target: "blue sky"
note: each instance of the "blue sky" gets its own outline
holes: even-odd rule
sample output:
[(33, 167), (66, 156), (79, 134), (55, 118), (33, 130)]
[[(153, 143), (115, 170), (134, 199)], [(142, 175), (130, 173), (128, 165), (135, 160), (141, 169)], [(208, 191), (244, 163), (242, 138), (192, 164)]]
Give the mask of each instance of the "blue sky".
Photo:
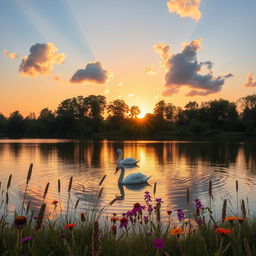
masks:
[[(168, 11), (167, 0), (134, 0), (130, 1), (122, 0), (99, 1), (79, 0), (72, 1), (64, 0), (29, 0), (3, 0), (1, 4), (0, 17), (0, 26), (1, 34), (0, 47), (1, 53), (5, 50), (19, 54), (19, 59), (10, 59), (4, 54), (0, 54), (0, 75), (1, 79), (0, 112), (7, 114), (17, 109), (26, 114), (32, 111), (38, 112), (44, 107), (55, 109), (61, 100), (79, 95), (102, 94), (106, 96), (108, 101), (118, 98), (122, 98), (130, 105), (138, 105), (146, 112), (151, 112), (154, 105), (157, 101), (163, 98), (162, 93), (166, 84), (165, 75), (168, 71), (166, 66), (162, 68), (160, 56), (153, 50), (153, 46), (158, 43), (169, 44), (171, 56), (181, 52), (182, 43), (189, 42), (201, 38), (201, 46), (196, 55), (198, 62), (209, 61), (214, 63), (211, 71), (214, 77), (232, 73), (233, 77), (226, 79), (220, 90), (205, 96), (187, 97), (186, 93), (191, 84), (182, 86), (179, 92), (164, 99), (182, 107), (190, 100), (196, 100), (200, 102), (220, 98), (226, 98), (230, 100), (236, 100), (240, 97), (256, 92), (254, 87), (244, 87), (248, 74), (256, 75), (256, 55), (255, 51), (256, 39), (255, 29), (256, 19), (256, 0), (238, 1), (201, 0), (200, 9), (202, 16), (198, 21), (189, 17), (182, 17), (176, 13)], [(19, 73), (19, 68), (22, 56), (29, 56), (31, 45), (49, 43), (55, 44), (59, 53), (64, 53), (66, 57), (63, 64), (54, 64), (49, 74), (41, 74), (34, 76), (24, 76)], [(85, 79), (83, 83), (72, 84), (68, 81), (78, 69), (85, 69), (88, 63), (93, 63), (99, 61), (103, 69), (109, 72), (109, 77), (104, 84), (100, 84), (96, 81), (89, 81)], [(149, 75), (144, 72), (146, 67), (150, 67), (156, 71), (156, 75)], [(57, 75), (61, 78), (57, 83), (52, 78)]]

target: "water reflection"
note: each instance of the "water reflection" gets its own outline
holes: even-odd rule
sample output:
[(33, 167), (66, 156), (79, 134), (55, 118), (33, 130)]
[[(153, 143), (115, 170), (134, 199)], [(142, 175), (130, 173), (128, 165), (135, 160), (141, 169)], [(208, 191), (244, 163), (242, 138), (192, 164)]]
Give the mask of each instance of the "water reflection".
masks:
[[(163, 210), (169, 209), (186, 208), (186, 188), (190, 189), (191, 204), (197, 198), (201, 198), (204, 203), (208, 203), (208, 188), (209, 180), (213, 181), (213, 192), (216, 199), (216, 209), (222, 203), (221, 198), (228, 197), (232, 198), (235, 194), (235, 180), (239, 180), (239, 194), (241, 198), (248, 198), (249, 201), (253, 199), (253, 194), (255, 190), (256, 159), (255, 142), (215, 141), (211, 142), (201, 141), (190, 142), (186, 141), (181, 142), (175, 141), (95, 141), (81, 142), (74, 140), (24, 140), (20, 141), (2, 140), (0, 144), (0, 181), (5, 184), (10, 173), (14, 174), (11, 194), (15, 199), (11, 201), (14, 205), (22, 201), (28, 165), (33, 162), (35, 167), (33, 173), (27, 199), (31, 201), (32, 206), (36, 209), (40, 206), (45, 185), (50, 181), (50, 188), (47, 197), (47, 203), (58, 199), (57, 181), (60, 177), (62, 184), (61, 198), (64, 208), (67, 201), (67, 189), (70, 176), (74, 176), (74, 185), (72, 189), (72, 198), (74, 202), (79, 198), (81, 202), (81, 211), (86, 206), (97, 200), (98, 183), (104, 175), (108, 175), (103, 184), (104, 188), (99, 204), (105, 204), (120, 194), (121, 198), (109, 211), (123, 212), (130, 208), (135, 202), (143, 202), (144, 191), (152, 191), (152, 184), (157, 183), (157, 197), (162, 197), (164, 202)], [(133, 157), (140, 160), (138, 166), (126, 169), (126, 175), (135, 172), (141, 172), (148, 176), (152, 176), (148, 184), (144, 184), (128, 186), (118, 185), (118, 175), (114, 175), (116, 164), (116, 151), (119, 147), (124, 150), (124, 157)]]

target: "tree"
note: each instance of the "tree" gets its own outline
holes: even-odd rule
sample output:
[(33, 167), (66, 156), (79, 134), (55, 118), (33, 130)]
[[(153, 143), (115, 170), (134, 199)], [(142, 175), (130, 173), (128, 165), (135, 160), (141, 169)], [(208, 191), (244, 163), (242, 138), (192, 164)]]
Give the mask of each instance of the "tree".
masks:
[(135, 118), (137, 118), (140, 113), (140, 110), (138, 106), (132, 106), (130, 109), (130, 117), (134, 119)]
[(107, 111), (110, 116), (112, 116), (117, 117), (122, 119), (125, 118), (125, 117), (129, 111), (129, 108), (127, 104), (126, 104), (124, 100), (116, 99), (118, 100), (111, 101), (109, 105), (107, 107)]
[(99, 95), (98, 96), (94, 95), (89, 95), (89, 96), (84, 98), (84, 103), (88, 111), (88, 116), (94, 118), (103, 118), (104, 111), (106, 107), (106, 100), (105, 96)]
[(20, 111), (15, 111), (11, 113), (8, 120), (8, 131), (9, 135), (20, 136), (22, 136), (24, 132), (24, 120), (23, 116), (18, 112)]
[(164, 118), (165, 111), (166, 107), (166, 104), (164, 100), (162, 100), (157, 103), (156, 104), (154, 109), (153, 110), (155, 115), (159, 118), (163, 120)]

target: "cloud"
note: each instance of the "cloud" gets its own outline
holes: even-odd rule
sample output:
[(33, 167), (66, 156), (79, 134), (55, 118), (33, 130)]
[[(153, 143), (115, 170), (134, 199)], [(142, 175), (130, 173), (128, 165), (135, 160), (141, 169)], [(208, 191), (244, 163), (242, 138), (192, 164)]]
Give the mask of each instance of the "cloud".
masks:
[(85, 69), (80, 69), (76, 71), (70, 80), (73, 83), (80, 83), (87, 82), (92, 82), (100, 84), (104, 84), (106, 82), (110, 75), (107, 71), (103, 69), (101, 64), (100, 62), (96, 62), (94, 63), (90, 63), (86, 65)]
[(146, 74), (151, 75), (157, 75), (157, 71), (155, 67), (145, 67), (144, 70)]
[(165, 59), (169, 57), (169, 54), (170, 46), (166, 44), (160, 43), (158, 43), (154, 45), (153, 48), (161, 57), (161, 58)]
[(3, 54), (7, 56), (11, 59), (17, 59), (18, 57), (17, 53), (15, 52), (9, 52), (8, 50), (4, 50), (3, 53)]
[(201, 18), (201, 11), (199, 10), (200, 6), (201, 0), (169, 0), (167, 3), (167, 5), (169, 12), (174, 12), (181, 16), (182, 17), (189, 17), (197, 21)]
[(54, 77), (53, 75), (53, 80), (57, 82), (60, 82), (61, 80), (61, 76), (59, 75), (55, 75)]
[[(197, 53), (201, 47), (201, 39), (197, 39), (192, 41), (188, 43), (183, 43), (183, 47), (180, 53), (174, 54), (169, 56), (161, 52), (157, 51), (163, 59), (163, 63), (166, 70), (165, 79), (165, 85), (166, 89), (162, 95), (167, 97), (172, 95), (178, 93), (180, 88), (184, 86), (188, 87), (192, 90), (186, 96), (193, 96), (197, 95), (204, 96), (210, 94), (215, 93), (220, 91), (226, 79), (233, 76), (231, 73), (223, 76), (214, 77), (212, 71), (213, 63), (210, 61), (198, 62), (197, 57)], [(202, 74), (202, 70), (205, 66), (207, 70), (207, 74)]]
[(43, 44), (38, 43), (31, 46), (29, 56), (25, 56), (22, 58), (22, 62), (20, 65), (19, 70), (21, 74), (34, 77), (34, 76), (51, 74), (52, 70), (54, 64), (63, 64), (65, 58), (65, 54), (61, 53), (58, 53), (58, 49), (57, 48), (54, 44), (49, 42), (50, 43), (41, 43)]
[(243, 86), (248, 87), (256, 87), (256, 80), (254, 80), (254, 75), (252, 74), (248, 74), (246, 84)]

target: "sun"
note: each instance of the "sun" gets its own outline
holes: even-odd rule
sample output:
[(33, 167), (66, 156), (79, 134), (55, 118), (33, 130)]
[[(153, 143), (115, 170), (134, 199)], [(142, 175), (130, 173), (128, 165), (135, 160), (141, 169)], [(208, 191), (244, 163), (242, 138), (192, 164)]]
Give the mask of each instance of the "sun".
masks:
[(141, 111), (139, 115), (138, 116), (139, 119), (141, 119), (145, 117), (146, 113), (145, 111)]

